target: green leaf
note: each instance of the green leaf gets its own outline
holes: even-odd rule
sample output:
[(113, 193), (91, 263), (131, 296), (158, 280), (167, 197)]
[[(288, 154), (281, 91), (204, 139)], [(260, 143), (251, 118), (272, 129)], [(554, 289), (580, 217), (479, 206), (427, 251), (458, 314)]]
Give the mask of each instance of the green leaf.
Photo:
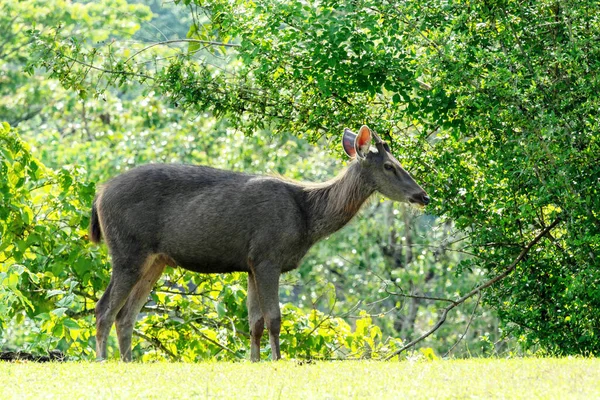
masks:
[(81, 329), (78, 323), (74, 320), (70, 318), (65, 318), (62, 322), (65, 327), (76, 330)]

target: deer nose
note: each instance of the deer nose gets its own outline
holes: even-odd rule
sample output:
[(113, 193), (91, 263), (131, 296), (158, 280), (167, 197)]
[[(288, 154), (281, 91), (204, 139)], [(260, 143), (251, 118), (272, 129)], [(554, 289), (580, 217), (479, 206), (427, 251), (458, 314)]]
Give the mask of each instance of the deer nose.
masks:
[(424, 205), (428, 205), (430, 202), (430, 198), (427, 194), (423, 194), (422, 199), (422, 201)]

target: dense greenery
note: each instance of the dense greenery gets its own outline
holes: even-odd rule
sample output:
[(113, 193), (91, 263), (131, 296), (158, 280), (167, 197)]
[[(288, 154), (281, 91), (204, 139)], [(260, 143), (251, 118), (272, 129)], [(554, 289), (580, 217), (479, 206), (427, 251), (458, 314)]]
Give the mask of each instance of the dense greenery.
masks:
[[(495, 354), (506, 347), (497, 340), (511, 338), (510, 350), (529, 349), (558, 354), (597, 354), (599, 350), (600, 271), (597, 260), (600, 243), (598, 85), (600, 23), (595, 2), (449, 2), (435, 1), (397, 2), (187, 1), (164, 8), (154, 3), (149, 7), (120, 0), (77, 3), (54, 1), (3, 2), (0, 23), (3, 28), (0, 68), (0, 117), (20, 130), (2, 125), (0, 245), (0, 341), (11, 346), (57, 347), (77, 357), (93, 357), (93, 304), (106, 286), (110, 269), (104, 247), (89, 246), (84, 237), (94, 185), (132, 166), (147, 162), (192, 162), (245, 171), (280, 173), (295, 179), (326, 180), (340, 169), (339, 135), (343, 128), (367, 123), (389, 141), (395, 154), (435, 200), (422, 215), (404, 206), (375, 200), (348, 228), (314, 247), (299, 270), (284, 277), (282, 350), (289, 357), (381, 357), (435, 323), (440, 306), (463, 295), (479, 283), (502, 272), (523, 252), (514, 272), (484, 292), (482, 310), (470, 321), (477, 300), (457, 312), (425, 345), (444, 355), (469, 326), (460, 354)], [(244, 357), (248, 346), (243, 276), (200, 276), (173, 269), (160, 282), (137, 325), (137, 351), (147, 359), (167, 357), (188, 360), (212, 357), (235, 359)], [(523, 253), (536, 234), (555, 221), (560, 221), (531, 251)]]

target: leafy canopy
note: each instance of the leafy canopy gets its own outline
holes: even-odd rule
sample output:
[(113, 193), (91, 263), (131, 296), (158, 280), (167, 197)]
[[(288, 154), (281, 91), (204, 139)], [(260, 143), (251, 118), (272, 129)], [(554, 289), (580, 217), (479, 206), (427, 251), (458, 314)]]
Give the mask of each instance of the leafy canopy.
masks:
[(221, 1), (183, 2), (193, 15), (184, 52), (171, 48), (167, 57), (158, 57), (159, 46), (141, 45), (119, 48), (111, 43), (87, 47), (58, 31), (33, 31), (37, 61), (66, 86), (85, 95), (103, 96), (106, 86), (125, 87), (133, 82), (145, 83), (178, 106), (196, 113), (227, 117), (229, 123), (249, 134), (263, 129), (337, 143), (337, 133), (347, 124), (369, 123), (389, 141), (401, 161), (425, 184), (434, 201), (428, 211), (456, 225), (472, 258), (460, 264), (462, 269), (481, 269), (491, 276), (503, 270), (543, 228), (560, 219), (560, 223), (518, 265), (516, 271), (491, 290), (484, 300), (496, 309), (507, 331), (521, 338), (526, 347), (538, 344), (548, 351), (570, 354), (597, 354), (599, 350), (600, 271), (598, 258), (600, 242), (598, 105), (599, 23), (594, 2), (560, 3), (542, 0), (522, 4), (513, 1), (477, 2), (418, 1), (405, 3), (373, 1)]

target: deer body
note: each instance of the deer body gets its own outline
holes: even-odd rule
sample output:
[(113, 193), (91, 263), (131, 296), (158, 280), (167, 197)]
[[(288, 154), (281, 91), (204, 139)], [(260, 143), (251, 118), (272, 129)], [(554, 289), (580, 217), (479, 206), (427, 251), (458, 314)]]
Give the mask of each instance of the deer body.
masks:
[[(131, 338), (136, 317), (166, 265), (177, 266), (200, 273), (225, 273), (239, 271), (248, 273), (248, 306), (251, 335), (251, 359), (256, 362), (260, 357), (260, 340), (266, 324), (269, 333), (273, 359), (280, 359), (279, 336), (281, 319), (278, 294), (280, 273), (296, 268), (302, 258), (314, 243), (344, 226), (358, 211), (367, 198), (376, 190), (382, 191), (373, 177), (374, 169), (366, 160), (377, 155), (369, 155), (351, 164), (339, 177), (323, 184), (303, 184), (267, 176), (250, 175), (200, 166), (155, 164), (138, 167), (109, 181), (94, 201), (90, 231), (91, 241), (98, 242), (104, 237), (112, 257), (113, 269), (110, 283), (96, 307), (97, 329), (97, 358), (106, 359), (106, 341), (112, 324), (116, 322), (122, 360), (131, 361)], [(429, 198), (404, 170), (408, 185), (403, 199), (427, 204)]]
[[(308, 243), (302, 209), (303, 193), (300, 189), (275, 178), (254, 176), (199, 166), (164, 164), (151, 164), (134, 169), (110, 182), (100, 196), (104, 222), (108, 217), (121, 222), (114, 233), (132, 239), (126, 243), (132, 247), (142, 243), (148, 252), (168, 255), (181, 267), (198, 272), (206, 273), (249, 272), (248, 259), (272, 258), (285, 270), (294, 269), (299, 258), (291, 249), (306, 250)], [(152, 229), (148, 229), (148, 224), (153, 224)], [(109, 232), (111, 224), (107, 223)]]

